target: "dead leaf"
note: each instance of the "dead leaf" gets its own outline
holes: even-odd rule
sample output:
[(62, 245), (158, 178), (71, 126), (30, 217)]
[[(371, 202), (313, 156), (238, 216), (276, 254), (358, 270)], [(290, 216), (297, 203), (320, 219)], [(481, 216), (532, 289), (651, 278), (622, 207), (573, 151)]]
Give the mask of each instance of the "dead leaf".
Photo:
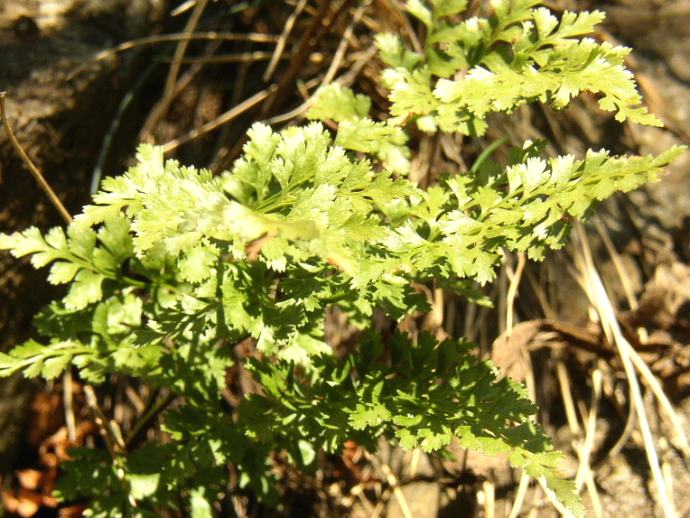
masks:
[(653, 278), (645, 285), (644, 290), (639, 302), (639, 307), (634, 316), (639, 325), (655, 326), (665, 330), (679, 324), (689, 325), (687, 311), (690, 300), (690, 266), (678, 262), (670, 265), (662, 264), (656, 268)]
[(523, 382), (526, 380), (530, 369), (528, 358), (528, 346), (535, 339), (541, 328), (542, 324), (542, 320), (535, 320), (520, 323), (513, 327), (511, 334), (505, 332), (497, 338), (492, 347), (491, 358), (503, 374), (515, 380)]
[(3, 492), (2, 497), (5, 510), (23, 517), (29, 518), (34, 516), (40, 508), (43, 500), (42, 496), (37, 492), (21, 488), (18, 495), (16, 495), (9, 491)]
[(24, 469), (16, 472), (17, 477), (22, 487), (26, 489), (33, 490), (38, 488), (43, 485), (44, 472), (32, 469)]
[(77, 504), (59, 509), (58, 514), (58, 518), (82, 518), (83, 514), (86, 509), (86, 506), (82, 504)]

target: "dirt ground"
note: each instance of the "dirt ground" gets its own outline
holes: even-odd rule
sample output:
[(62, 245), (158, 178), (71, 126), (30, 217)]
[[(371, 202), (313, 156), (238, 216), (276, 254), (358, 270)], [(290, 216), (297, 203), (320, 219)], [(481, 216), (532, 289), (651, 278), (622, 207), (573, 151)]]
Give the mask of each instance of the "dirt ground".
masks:
[[(139, 140), (163, 142), (180, 160), (221, 171), (239, 155), (244, 132), (255, 119), (281, 125), (304, 115), (296, 110), (321, 82), (335, 56), (341, 61), (333, 73), (383, 106), (385, 101), (378, 79), (381, 66), (371, 52), (371, 32), (409, 30), (394, 0), (323, 2), (274, 2), (206, 1), (194, 27), (190, 23), (197, 4), (162, 0), (3, 0), (0, 4), (0, 90), (8, 91), (8, 111), (17, 136), (72, 214), (88, 199), (90, 185), (103, 174), (115, 174), (127, 165)], [(594, 267), (601, 275), (623, 336), (647, 366), (671, 404), (669, 412), (641, 376), (645, 407), (666, 486), (679, 517), (690, 516), (690, 452), (680, 433), (690, 434), (690, 153), (684, 154), (661, 181), (625, 197), (611, 199), (566, 250), (551, 255), (546, 263), (522, 266), (518, 257), (509, 257), (495, 286), (486, 292), (496, 302), (493, 310), (457, 302), (456, 326), (511, 375), (526, 382), (540, 406), (539, 420), (569, 458), (563, 470), (575, 478), (584, 449), (588, 449), (591, 471), (584, 469), (582, 494), (591, 516), (663, 516), (637, 421), (629, 421), (631, 403), (626, 375), (616, 347), (592, 309), (605, 302), (594, 298), (577, 282), (584, 270), (582, 252), (591, 247)], [(486, 141), (465, 142), (461, 158), (472, 160), (487, 140), (507, 135), (514, 142), (547, 137), (550, 153), (583, 153), (585, 149), (605, 147), (616, 152), (659, 153), (673, 144), (690, 144), (690, 0), (554, 0), (546, 3), (554, 10), (601, 9), (608, 17), (596, 37), (635, 48), (629, 59), (650, 110), (664, 121), (665, 129), (618, 125), (585, 97), (560, 114), (540, 108), (522, 110), (511, 119), (495, 118)], [(341, 456), (324, 458), (318, 476), (305, 478), (286, 466), (284, 498), (279, 510), (268, 510), (243, 494), (234, 501), (237, 516), (468, 517), (508, 517), (519, 491), (520, 475), (504, 461), (454, 450), (455, 460), (432, 458), (420, 452), (406, 453), (382, 443), (375, 454), (349, 444)], [(66, 446), (62, 383), (47, 386), (15, 378), (0, 382), (0, 461), (2, 501), (8, 516), (81, 516), (82, 505), (59, 509), (50, 492)], [(31, 337), (31, 315), (59, 293), (45, 282), (45, 275), (4, 254), (0, 255), (0, 351)], [(45, 199), (2, 133), (0, 137), (0, 230), (7, 232), (33, 225), (45, 228), (60, 223), (59, 216)], [(164, 95), (178, 41), (136, 45), (110, 52), (122, 43), (163, 34), (210, 31), (279, 35), (294, 14), (294, 27), (272, 73), (267, 73), (277, 40), (190, 41), (170, 95)], [(511, 516), (547, 517), (559, 514), (537, 482), (528, 482), (521, 508)], [(77, 380), (72, 390), (83, 443), (95, 433)], [(273, 84), (273, 93), (235, 117), (226, 117), (228, 110)], [(512, 334), (506, 334), (506, 297), (512, 282), (519, 283)], [(114, 396), (106, 411), (118, 414)]]

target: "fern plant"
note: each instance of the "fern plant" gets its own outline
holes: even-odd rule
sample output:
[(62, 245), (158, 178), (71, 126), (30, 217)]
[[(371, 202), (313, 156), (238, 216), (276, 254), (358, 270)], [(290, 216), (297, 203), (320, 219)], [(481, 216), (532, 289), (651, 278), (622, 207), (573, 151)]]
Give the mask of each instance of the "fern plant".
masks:
[[(542, 102), (561, 109), (583, 90), (597, 95), (602, 109), (615, 112), (616, 120), (660, 125), (642, 106), (631, 74), (622, 65), (628, 50), (585, 37), (604, 16), (600, 13), (564, 13), (560, 21), (536, 0), (494, 0), (490, 17), (462, 19), (465, 0), (409, 0), (406, 9), (427, 28), (423, 52), (410, 51), (395, 34), (377, 36), (392, 116), (380, 122), (369, 117), (371, 99), (336, 84), (320, 90), (308, 116), (316, 122), (276, 131), (261, 123), (251, 127), (243, 155), (229, 172), (218, 175), (164, 159), (161, 148), (141, 145), (135, 166), (121, 176), (108, 178), (67, 231), (55, 227), (43, 235), (36, 227), (0, 237), (0, 246), (17, 257), (30, 256), (34, 267), (50, 266), (48, 282), (69, 285), (65, 297), (49, 305), (35, 319), (42, 341), (31, 340), (0, 356), (0, 375), (54, 378), (66, 369), (75, 369), (84, 381), (101, 385), (113, 374), (132, 377), (170, 395), (164, 402), (176, 401), (163, 412), (165, 442), (130, 441), (125, 449), (75, 449), (60, 482), (58, 496), (64, 501), (88, 498), (91, 516), (157, 516), (163, 508), (208, 517), (228, 486), (228, 463), (240, 472), (239, 484), (268, 502), (278, 499), (272, 452), (284, 452), (300, 469), (314, 469), (318, 451), (338, 452), (347, 439), (372, 449), (381, 435), (407, 449), (442, 450), (456, 438), (462, 447), (507, 456), (511, 464), (544, 481), (577, 517), (585, 513), (572, 485), (558, 470), (560, 455), (530, 417), (536, 411), (523, 386), (503, 377), (464, 340), (437, 341), (431, 334), (382, 336), (374, 330), (372, 315), (377, 309), (395, 320), (430, 307), (417, 286), (436, 281), (469, 294), (471, 284), (492, 281), (503, 250), (525, 252), (534, 260), (563, 245), (572, 221), (587, 218), (599, 201), (657, 179), (663, 167), (683, 150), (675, 147), (660, 156), (620, 157), (593, 150), (582, 156), (541, 157), (542, 146), (530, 142), (512, 151), (507, 165), (484, 160), (465, 175), (450, 170), (438, 184), (423, 188), (407, 179), (412, 155), (407, 132), (413, 124), (423, 132), (457, 132), (474, 137), (485, 133), (490, 113), (510, 113), (525, 103)], [(337, 355), (325, 334), (326, 313), (337, 309), (360, 331), (356, 345)], [(223, 398), (229, 368), (238, 364), (251, 373), (257, 387), (231, 407)], [(238, 343), (252, 343), (255, 352), (244, 358), (232, 353)], [(317, 121), (338, 123), (334, 134)]]

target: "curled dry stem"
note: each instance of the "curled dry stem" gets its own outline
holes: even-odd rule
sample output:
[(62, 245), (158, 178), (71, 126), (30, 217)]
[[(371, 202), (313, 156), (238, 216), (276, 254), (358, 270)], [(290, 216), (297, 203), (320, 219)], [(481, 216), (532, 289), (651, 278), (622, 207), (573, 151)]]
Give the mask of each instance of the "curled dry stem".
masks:
[(14, 133), (10, 125), (7, 117), (5, 101), (7, 92), (0, 90), (0, 114), (4, 128), (12, 145), (28, 168), (33, 177), (58, 211), (67, 224), (72, 223), (72, 217), (54, 191), (47, 182), (41, 172), (35, 165), (21, 145)]
[[(68, 225), (72, 222), (72, 217), (66, 209), (57, 195), (47, 182), (42, 173), (29, 157), (14, 133), (8, 119), (5, 102), (6, 96), (6, 91), (0, 91), (0, 115), (3, 126), (11, 144), (27, 167), (32, 175), (46, 195)], [(66, 370), (63, 376), (63, 401), (65, 409), (65, 420), (70, 441), (76, 440), (76, 421), (73, 408), (72, 378), (71, 370)]]

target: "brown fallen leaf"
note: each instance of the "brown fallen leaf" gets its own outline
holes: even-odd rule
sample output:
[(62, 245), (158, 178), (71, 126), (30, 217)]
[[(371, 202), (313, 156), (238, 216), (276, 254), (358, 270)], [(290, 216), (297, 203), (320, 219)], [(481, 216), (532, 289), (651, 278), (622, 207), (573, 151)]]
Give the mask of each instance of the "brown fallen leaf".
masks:
[(35, 490), (42, 486), (44, 481), (45, 476), (45, 472), (33, 469), (26, 469), (15, 472), (16, 474), (21, 486), (26, 489)]
[(65, 507), (58, 510), (58, 518), (81, 518), (83, 515), (87, 507), (83, 504), (76, 504), (68, 507)]
[(34, 491), (21, 488), (17, 494), (10, 491), (6, 491), (2, 493), (2, 499), (6, 511), (28, 518), (33, 517), (38, 511), (42, 504), (43, 498), (41, 494)]
[(529, 344), (533, 342), (540, 331), (543, 321), (537, 320), (520, 323), (513, 327), (512, 331), (509, 335), (506, 331), (496, 339), (492, 347), (491, 359), (505, 376), (524, 383), (529, 372), (528, 349)]

